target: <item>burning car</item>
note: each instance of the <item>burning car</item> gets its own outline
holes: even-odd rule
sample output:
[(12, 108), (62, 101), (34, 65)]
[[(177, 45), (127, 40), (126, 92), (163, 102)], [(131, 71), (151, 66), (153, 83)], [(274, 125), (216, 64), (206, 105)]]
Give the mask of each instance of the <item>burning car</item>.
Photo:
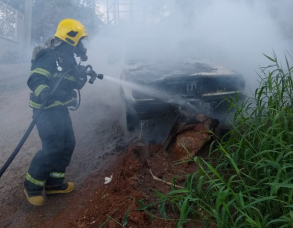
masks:
[(242, 75), (234, 71), (221, 66), (213, 66), (206, 63), (194, 61), (187, 62), (160, 62), (153, 64), (129, 63), (120, 78), (125, 82), (121, 90), (123, 96), (125, 100), (126, 110), (126, 118), (128, 130), (133, 130), (140, 120), (147, 120), (165, 115), (169, 112), (176, 112), (183, 108), (192, 110), (195, 112), (208, 112), (204, 108), (208, 107), (211, 111), (225, 104), (225, 99), (230, 96), (235, 97), (236, 92), (239, 98), (244, 96), (243, 91), (245, 87), (245, 82)]

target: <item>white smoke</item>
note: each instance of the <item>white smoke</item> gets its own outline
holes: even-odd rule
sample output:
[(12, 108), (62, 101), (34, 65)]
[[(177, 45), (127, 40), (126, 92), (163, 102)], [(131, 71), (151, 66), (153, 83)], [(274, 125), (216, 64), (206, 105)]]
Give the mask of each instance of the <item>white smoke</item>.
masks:
[[(106, 34), (104, 29), (93, 41), (91, 49), (98, 55), (102, 46), (111, 64), (124, 62), (123, 58), (130, 53), (137, 58), (147, 58), (154, 61), (165, 60), (181, 60), (186, 56), (195, 58), (202, 61), (207, 61), (229, 67), (243, 74), (246, 78), (248, 88), (253, 91), (258, 85), (256, 71), (259, 71), (259, 66), (265, 66), (271, 64), (262, 54), (272, 56), (274, 51), (282, 60), (284, 55), (291, 52), (293, 32), (292, 22), (293, 17), (291, 11), (293, 7), (293, 1), (287, 0), (280, 1), (266, 0), (253, 1), (243, 0), (222, 0), (192, 1), (187, 0), (183, 1), (134, 1), (136, 9), (141, 9), (141, 14), (137, 13), (132, 15), (132, 21), (127, 13), (121, 16), (121, 25), (108, 27)], [(141, 22), (144, 15), (145, 21)]]

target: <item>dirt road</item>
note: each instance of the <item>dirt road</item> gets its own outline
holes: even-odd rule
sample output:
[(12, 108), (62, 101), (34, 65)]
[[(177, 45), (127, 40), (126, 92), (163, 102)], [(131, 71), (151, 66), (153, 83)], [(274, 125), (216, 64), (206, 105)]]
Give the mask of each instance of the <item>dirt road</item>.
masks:
[[(99, 170), (105, 170), (106, 162), (108, 157), (115, 155), (115, 148), (119, 148), (124, 145), (133, 136), (124, 134), (124, 111), (122, 103), (120, 99), (118, 86), (110, 84), (109, 82), (97, 80), (93, 85), (87, 84), (81, 92), (82, 96), (82, 102), (79, 109), (71, 114), (77, 143), (71, 163), (67, 170), (66, 179), (75, 182), (77, 186), (77, 193), (82, 184), (83, 180), (90, 174)], [(47, 199), (45, 208), (36, 208), (28, 204), (23, 193), (23, 183), (25, 174), (34, 155), (41, 147), (39, 138), (35, 127), (31, 134), (21, 150), (0, 180), (0, 227), (31, 227), (41, 219), (49, 218), (64, 208), (65, 208), (69, 201), (69, 197), (59, 197)], [(25, 132), (31, 121), (32, 111), (28, 104), (29, 90), (26, 85), (29, 69), (29, 64), (19, 64), (17, 65), (1, 65), (0, 88), (0, 164), (1, 168), (8, 158)], [(97, 179), (97, 183), (104, 181)]]

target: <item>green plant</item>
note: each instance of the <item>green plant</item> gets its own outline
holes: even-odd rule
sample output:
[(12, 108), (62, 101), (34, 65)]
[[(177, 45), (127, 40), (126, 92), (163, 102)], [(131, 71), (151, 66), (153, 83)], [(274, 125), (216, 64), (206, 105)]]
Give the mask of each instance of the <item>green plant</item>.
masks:
[(101, 228), (110, 220), (113, 220), (115, 222), (120, 226), (124, 228), (125, 228), (128, 222), (129, 210), (129, 208), (128, 208), (125, 215), (124, 216), (122, 223), (121, 223), (114, 218), (108, 215), (107, 214), (108, 219), (101, 225), (98, 227)]
[[(168, 203), (176, 206), (179, 212), (178, 228), (189, 219), (199, 219), (216, 224), (218, 228), (235, 227), (257, 227), (278, 228), (293, 227), (293, 204), (292, 200), (293, 192), (293, 109), (292, 101), (293, 95), (292, 69), (286, 57), (286, 70), (279, 65), (276, 55), (272, 58), (265, 55), (272, 65), (261, 69), (259, 88), (255, 90), (254, 96), (247, 99), (239, 105), (237, 93), (234, 100), (229, 100), (229, 109), (235, 109), (234, 118), (232, 124), (232, 129), (229, 133), (228, 140), (221, 140), (214, 142), (211, 148), (216, 144), (218, 149), (210, 149), (210, 153), (217, 160), (207, 160), (197, 157), (193, 160), (199, 165), (199, 170), (187, 176), (187, 180), (183, 190), (173, 190), (166, 194), (157, 193), (160, 197), (160, 204), (163, 208)], [(164, 218), (167, 217), (164, 213), (165, 209), (160, 208)]]

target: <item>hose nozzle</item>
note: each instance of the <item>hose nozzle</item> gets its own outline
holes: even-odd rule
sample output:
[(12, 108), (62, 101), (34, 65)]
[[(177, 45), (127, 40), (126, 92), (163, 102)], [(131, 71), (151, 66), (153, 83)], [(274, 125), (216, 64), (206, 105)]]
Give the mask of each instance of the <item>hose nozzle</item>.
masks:
[(96, 78), (100, 79), (101, 80), (103, 79), (104, 75), (102, 74), (97, 74), (93, 69), (91, 65), (87, 65), (86, 68), (87, 75), (91, 76), (90, 77), (89, 82), (91, 84), (93, 84)]

